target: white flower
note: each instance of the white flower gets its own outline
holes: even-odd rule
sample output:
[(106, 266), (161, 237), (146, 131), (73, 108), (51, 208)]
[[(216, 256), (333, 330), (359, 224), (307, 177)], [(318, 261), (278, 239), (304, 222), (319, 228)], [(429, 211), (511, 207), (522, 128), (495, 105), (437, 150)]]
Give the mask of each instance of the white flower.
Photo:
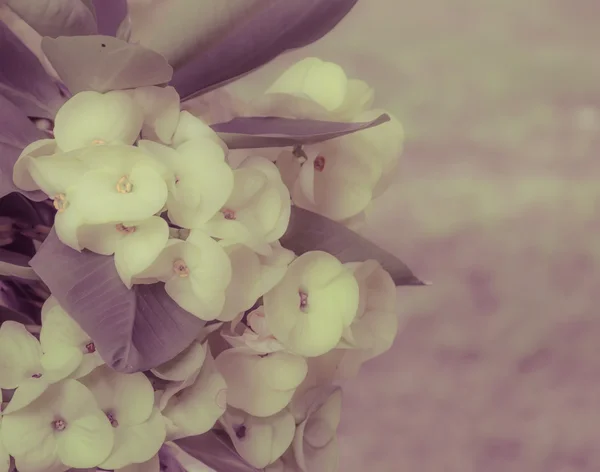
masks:
[(299, 356), (284, 352), (276, 352), (261, 355), (248, 348), (234, 348), (223, 351), (216, 359), (217, 367), (225, 379), (228, 387), (227, 403), (231, 406), (245, 411), (253, 416), (264, 417), (270, 416), (282, 410), (289, 402), (293, 395), (296, 388), (306, 376), (307, 368), (305, 359)]
[(356, 349), (347, 353), (346, 357), (357, 357), (363, 362), (384, 353), (391, 348), (398, 330), (398, 316), (396, 312), (396, 287), (390, 275), (381, 266), (377, 261), (370, 260), (365, 262), (346, 264), (352, 271), (359, 284), (359, 306), (356, 318), (346, 331), (344, 335), (344, 340)]
[(75, 370), (70, 374), (71, 378), (77, 379), (86, 375), (104, 362), (96, 350), (94, 343), (90, 338), (70, 316), (64, 311), (53, 296), (47, 299), (42, 308), (42, 328), (40, 334), (40, 342), (43, 352), (47, 355), (52, 355), (58, 362), (66, 364), (72, 363), (76, 365)]
[(252, 349), (258, 353), (263, 354), (284, 350), (284, 346), (276, 340), (269, 330), (266, 323), (263, 306), (261, 306), (248, 314), (247, 319), (248, 326), (240, 323), (235, 326), (236, 331), (242, 331), (238, 336), (222, 333), (223, 338), (227, 340), (233, 347), (246, 347)]
[(149, 86), (141, 87), (128, 91), (136, 105), (142, 110), (143, 116), (143, 123), (141, 131), (142, 138), (151, 140), (160, 141), (166, 144), (170, 144), (176, 129), (178, 125), (180, 112), (180, 98), (176, 90), (170, 86), (165, 87)]
[(222, 245), (244, 244), (263, 255), (270, 255), (272, 250), (269, 244), (278, 240), (286, 231), (290, 218), (291, 204), (288, 190), (282, 180), (279, 172), (274, 164), (264, 157), (252, 156), (244, 160), (237, 169), (233, 170), (234, 178), (233, 191), (219, 213), (201, 228), (213, 236), (220, 239)]
[(337, 436), (336, 432), (339, 425), (341, 413), (341, 389), (335, 388), (323, 402), (322, 394), (331, 389), (325, 388), (317, 395), (311, 396), (312, 391), (306, 394), (315, 399), (307, 410), (306, 417), (297, 427), (293, 442), (293, 451), (296, 462), (302, 472), (320, 471), (325, 472), (337, 472), (339, 467), (339, 454)]
[(225, 410), (228, 387), (221, 373), (216, 367), (215, 361), (205, 345), (206, 355), (202, 368), (181, 384), (171, 390), (167, 389), (160, 400), (163, 414), (170, 421), (168, 437), (170, 441), (188, 436), (202, 434), (210, 430)]
[(225, 291), (231, 279), (231, 264), (228, 256), (219, 244), (200, 230), (192, 230), (185, 241), (172, 239), (150, 267), (134, 278), (133, 283), (149, 283), (164, 282), (166, 291), (173, 300), (181, 307), (203, 320), (213, 320), (220, 314), (225, 302)]
[(205, 121), (193, 115), (189, 112), (184, 110), (180, 112), (178, 124), (172, 139), (172, 144), (175, 148), (188, 141), (194, 140), (198, 138), (205, 138), (209, 139), (220, 146), (226, 155), (229, 150), (224, 142)]
[(229, 256), (232, 266), (232, 280), (227, 288), (225, 305), (218, 319), (222, 321), (231, 321), (239, 314), (251, 308), (261, 296), (267, 292), (283, 278), (288, 265), (295, 256), (292, 251), (282, 248), (280, 244), (277, 242), (270, 245), (271, 256), (265, 256), (259, 255), (246, 246), (238, 244), (224, 247)]
[(32, 145), (23, 151), (21, 158), (22, 163), (15, 171), (15, 182), (30, 189), (39, 188), (54, 200), (54, 206), (58, 210), (55, 219), (55, 228), (58, 236), (64, 244), (81, 251), (77, 233), (84, 224), (93, 225), (144, 220), (162, 209), (167, 199), (167, 186), (164, 179), (165, 169), (161, 164), (152, 159), (137, 147), (121, 145), (104, 145), (90, 146), (67, 153), (47, 154), (52, 151), (52, 143), (44, 142), (35, 147)]
[(265, 418), (259, 418), (230, 407), (224, 414), (220, 421), (229, 435), (238, 453), (251, 465), (261, 469), (277, 460), (290, 446), (294, 437), (296, 426), (294, 418), (288, 411), (283, 410), (276, 414)]
[(229, 197), (234, 186), (234, 178), (232, 170), (225, 161), (225, 155), (222, 148), (208, 137), (198, 137), (179, 144), (175, 149), (151, 141), (141, 140), (138, 146), (144, 150), (169, 169), (168, 184), (169, 193), (167, 204), (169, 218), (177, 225), (188, 228), (196, 227), (207, 221), (217, 213)]
[(146, 269), (155, 261), (158, 255), (165, 247), (169, 238), (169, 226), (163, 218), (156, 216), (152, 216), (140, 222), (110, 223), (98, 225), (83, 225), (77, 232), (78, 240), (81, 247), (103, 255), (114, 255), (116, 269), (124, 284), (130, 287), (132, 278)]
[(182, 109), (199, 118), (206, 123), (212, 124), (228, 122), (237, 116), (243, 115), (246, 107), (245, 103), (229, 91), (220, 88), (208, 93), (198, 96), (186, 101), (181, 104)]
[(140, 463), (150, 460), (159, 450), (165, 439), (165, 424), (159, 410), (154, 407), (154, 393), (151, 383), (143, 373), (123, 374), (115, 371), (106, 366), (101, 366), (80, 381), (91, 391), (114, 432), (114, 446), (107, 457), (101, 462), (100, 467), (106, 469), (116, 469), (134, 463)]
[(117, 143), (130, 145), (134, 143), (141, 131), (144, 118), (142, 110), (134, 101), (127, 91), (112, 91), (105, 93), (100, 93), (93, 91), (85, 91), (76, 94), (65, 103), (58, 111), (55, 118), (54, 135), (59, 149), (66, 152), (91, 145), (96, 143), (109, 144)]
[(363, 81), (348, 78), (343, 70), (339, 65), (316, 58), (310, 57), (297, 62), (285, 71), (271, 86), (256, 104), (261, 114), (317, 119), (347, 121), (368, 107), (373, 101), (373, 90)]
[(318, 356), (327, 352), (335, 347), (341, 339), (344, 329), (352, 323), (358, 308), (359, 291), (357, 282), (349, 269), (344, 267), (333, 255), (320, 251), (311, 251), (302, 255), (292, 262), (281, 282), (263, 297), (264, 309), (268, 328), (279, 342), (292, 352), (308, 357)]
[(79, 359), (68, 356), (71, 349), (67, 346), (59, 346), (53, 351), (43, 354), (40, 344), (36, 338), (26, 330), (22, 324), (11, 321), (5, 321), (0, 327), (0, 388), (7, 389), (16, 389), (8, 406), (4, 409), (4, 413), (9, 413), (20, 409), (28, 405), (45, 392), (51, 384), (55, 383), (71, 374), (79, 366)]
[[(18, 470), (24, 472), (43, 472), (57, 469), (63, 471), (70, 467), (77, 468), (96, 467), (107, 458), (114, 444), (114, 433), (108, 420), (100, 409), (92, 393), (83, 385), (76, 380), (68, 379), (51, 386), (34, 402), (19, 411), (4, 415), (2, 423), (2, 441), (7, 450), (15, 459)], [(61, 468), (61, 463), (68, 467)]]

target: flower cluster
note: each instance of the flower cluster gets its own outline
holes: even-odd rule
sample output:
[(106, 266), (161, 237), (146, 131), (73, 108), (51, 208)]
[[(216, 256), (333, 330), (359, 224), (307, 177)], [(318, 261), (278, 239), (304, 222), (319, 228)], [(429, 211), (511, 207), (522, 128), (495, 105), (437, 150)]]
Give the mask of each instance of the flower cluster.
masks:
[[(280, 170), (289, 153), (284, 150), (276, 161), (252, 154), (233, 164), (224, 141), (200, 118), (179, 108), (179, 97), (171, 87), (149, 87), (102, 93), (90, 91), (77, 93), (58, 110), (52, 138), (33, 142), (23, 151), (14, 167), (14, 183), (24, 191), (42, 190), (53, 202), (56, 212), (54, 227), (61, 242), (76, 250), (113, 256), (116, 269), (124, 285), (164, 283), (165, 291), (182, 309), (209, 322), (195, 341), (175, 358), (146, 372), (127, 374), (114, 371), (102, 361), (92, 340), (52, 296), (44, 303), (39, 340), (19, 323), (7, 321), (0, 328), (0, 388), (14, 390), (2, 413), (0, 451), (13, 457), (20, 472), (35, 472), (97, 467), (117, 471), (136, 464), (143, 470), (158, 470), (158, 451), (164, 443), (217, 430), (227, 433), (239, 455), (253, 467), (269, 470), (337, 471), (337, 445), (335, 434), (341, 410), (340, 390), (331, 385), (358, 372), (361, 363), (390, 349), (396, 332), (395, 283), (376, 260), (344, 264), (326, 251), (309, 251), (297, 257), (278, 242), (288, 227), (292, 202), (287, 184), (295, 195), (305, 177), (284, 183)], [(335, 187), (336, 172), (331, 173), (332, 196), (351, 201), (354, 187)], [(316, 159), (300, 166), (311, 169), (312, 188), (319, 188)], [(283, 80), (307, 62), (303, 61), (284, 74)], [(378, 176), (383, 166), (376, 163)]]

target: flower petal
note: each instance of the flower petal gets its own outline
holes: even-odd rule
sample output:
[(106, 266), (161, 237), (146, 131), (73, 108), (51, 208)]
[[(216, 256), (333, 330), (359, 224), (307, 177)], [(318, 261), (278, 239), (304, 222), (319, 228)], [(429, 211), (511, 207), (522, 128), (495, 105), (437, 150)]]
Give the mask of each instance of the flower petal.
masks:
[(161, 55), (155, 52), (136, 44), (131, 44), (110, 36), (93, 35), (89, 36), (61, 37), (54, 39), (46, 37), (42, 41), (42, 49), (62, 80), (71, 92), (75, 94), (82, 91), (89, 90), (100, 92), (107, 92), (113, 90), (120, 90), (166, 83), (171, 79), (172, 69)]
[(198, 342), (194, 342), (187, 349), (167, 363), (152, 369), (152, 373), (161, 379), (173, 381), (182, 381), (191, 376), (193, 372), (199, 370), (202, 366), (206, 357), (206, 353), (202, 345)]
[(124, 427), (120, 426), (115, 429), (115, 444), (108, 458), (100, 464), (101, 468), (110, 470), (119, 469), (133, 463), (143, 463), (151, 459), (157, 454), (165, 439), (166, 434), (165, 423), (163, 417), (158, 409), (154, 409), (148, 420), (143, 423), (137, 425)]
[(87, 468), (96, 466), (108, 457), (114, 445), (114, 433), (110, 424), (103, 412), (99, 411), (77, 419), (71, 422), (67, 427), (57, 438), (57, 453), (61, 460), (64, 464), (74, 468)]
[(115, 263), (117, 271), (125, 284), (130, 288), (132, 278), (146, 269), (154, 262), (160, 253), (165, 247), (169, 238), (169, 227), (166, 221), (162, 218), (156, 216), (152, 216), (138, 225), (131, 225), (136, 228), (133, 233), (125, 235), (125, 237), (120, 239), (116, 245), (115, 257)]
[(180, 100), (179, 96), (173, 87), (163, 87), (150, 86), (137, 88), (132, 91), (133, 100), (143, 111), (144, 117), (144, 121), (142, 129), (142, 135), (143, 139), (158, 140), (170, 145), (179, 120), (180, 108)]
[(3, 414), (8, 415), (23, 409), (31, 404), (36, 400), (42, 396), (49, 386), (49, 384), (45, 378), (28, 378), (22, 381), (21, 381), (19, 386), (15, 391), (7, 407), (3, 410)]
[(58, 112), (55, 119), (54, 133), (56, 142), (60, 149), (66, 152), (90, 145), (96, 140), (100, 140), (107, 144), (120, 143), (131, 145), (136, 140), (141, 129), (144, 117), (142, 110), (127, 92), (117, 90), (102, 94), (94, 91), (88, 91), (77, 93), (62, 106)]
[(146, 422), (152, 413), (154, 402), (154, 395), (152, 385), (143, 373), (124, 374), (117, 372), (105, 365), (96, 369), (80, 381), (89, 388), (97, 401), (101, 411), (112, 413), (120, 426), (132, 426)]
[(33, 374), (40, 373), (41, 366), (40, 363), (42, 352), (40, 345), (36, 338), (26, 330), (22, 324), (12, 321), (5, 321), (0, 327), (0, 388), (10, 389), (18, 387), (21, 382), (29, 377)]
[(56, 143), (54, 139), (41, 139), (33, 142), (23, 149), (13, 168), (13, 179), (14, 183), (19, 189), (31, 191), (40, 189), (39, 185), (33, 180), (29, 170), (30, 158), (34, 158), (42, 156), (49, 156), (55, 154), (56, 150)]

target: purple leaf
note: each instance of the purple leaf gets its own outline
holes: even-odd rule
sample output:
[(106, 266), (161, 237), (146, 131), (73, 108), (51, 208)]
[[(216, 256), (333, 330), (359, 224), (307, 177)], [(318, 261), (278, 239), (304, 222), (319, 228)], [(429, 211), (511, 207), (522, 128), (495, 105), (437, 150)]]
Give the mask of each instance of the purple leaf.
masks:
[(66, 100), (60, 93), (59, 88), (47, 74), (41, 64), (35, 56), (1, 20), (0, 22), (0, 55), (2, 66), (0, 70), (0, 93), (14, 103), (26, 116), (41, 118), (53, 119), (57, 111)]
[(198, 335), (205, 323), (179, 307), (166, 293), (162, 284), (146, 285), (136, 285), (129, 291), (118, 276), (112, 256), (103, 256), (86, 251), (78, 252), (61, 243), (53, 229), (30, 264), (58, 301), (93, 340), (102, 358), (115, 370), (128, 373), (151, 369), (173, 358), (191, 344)]
[[(260, 0), (235, 2), (223, 7), (223, 0), (201, 0), (203, 8), (199, 11), (212, 22), (205, 27), (207, 37), (198, 38), (197, 53), (183, 65), (177, 68), (171, 83), (184, 100), (224, 85), (264, 65), (286, 51), (306, 46), (321, 38), (336, 26), (349, 12), (359, 0)], [(161, 22), (160, 15), (154, 15), (155, 21)], [(199, 17), (198, 22), (204, 21)]]
[(17, 106), (0, 94), (0, 198), (5, 196), (13, 192), (18, 192), (35, 201), (41, 201), (47, 199), (46, 195), (40, 191), (28, 192), (22, 191), (15, 186), (13, 182), (13, 167), (23, 149), (32, 142), (47, 137), (41, 130), (37, 129), (33, 123), (25, 116)]
[(42, 50), (61, 79), (72, 93), (76, 93), (86, 90), (92, 90), (103, 93), (112, 90), (119, 90), (167, 83), (172, 77), (172, 68), (160, 54), (135, 44), (130, 44), (114, 37), (99, 35), (92, 36), (81, 36), (61, 37), (54, 39), (47, 37), (42, 38)]
[(95, 9), (98, 29), (98, 33), (102, 35), (115, 36), (119, 26), (127, 14), (127, 4), (126, 0), (93, 0), (93, 4)]
[(343, 263), (352, 262), (361, 262), (371, 259), (377, 260), (381, 265), (391, 276), (397, 286), (421, 286), (426, 284), (417, 278), (405, 264), (393, 255), (339, 223), (317, 214), (293, 205), (288, 229), (280, 241), (282, 246), (300, 255), (306, 252), (318, 250), (327, 252), (335, 256)]
[(164, 446), (159, 450), (160, 470), (162, 472), (187, 472), (185, 468), (180, 464), (170, 451), (168, 447)]
[(201, 435), (183, 438), (175, 441), (175, 444), (188, 454), (202, 462), (202, 463), (218, 472), (259, 472), (259, 470), (251, 466), (243, 459), (239, 455), (235, 450), (229, 438), (226, 434), (212, 430)]
[(278, 147), (313, 144), (336, 138), (380, 125), (390, 120), (388, 114), (383, 114), (374, 120), (366, 123), (355, 123), (333, 122), (304, 119), (273, 117), (238, 117), (228, 122), (211, 125), (211, 127), (227, 145), (231, 149), (241, 149)]

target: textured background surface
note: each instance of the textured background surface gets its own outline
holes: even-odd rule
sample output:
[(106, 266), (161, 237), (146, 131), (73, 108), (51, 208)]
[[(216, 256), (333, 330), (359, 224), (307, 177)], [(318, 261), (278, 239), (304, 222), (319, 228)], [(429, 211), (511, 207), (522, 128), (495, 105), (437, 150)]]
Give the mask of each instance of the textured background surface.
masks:
[(301, 52), (289, 54), (235, 86), (259, 91), (292, 61), (310, 54), (341, 63), (351, 75), (367, 80), (375, 89), (377, 103), (388, 108), (404, 122), (408, 138), (398, 181), (378, 202), (370, 220), (369, 237), (399, 255), (434, 286), (400, 291), (400, 309), (405, 322), (392, 351), (366, 365), (358, 379), (346, 385), (341, 435), (343, 472), (510, 472), (567, 472), (600, 470), (600, 279), (599, 210), (600, 194), (600, 59), (598, 55), (600, 4), (595, 0), (363, 0), (342, 25), (324, 40)]

